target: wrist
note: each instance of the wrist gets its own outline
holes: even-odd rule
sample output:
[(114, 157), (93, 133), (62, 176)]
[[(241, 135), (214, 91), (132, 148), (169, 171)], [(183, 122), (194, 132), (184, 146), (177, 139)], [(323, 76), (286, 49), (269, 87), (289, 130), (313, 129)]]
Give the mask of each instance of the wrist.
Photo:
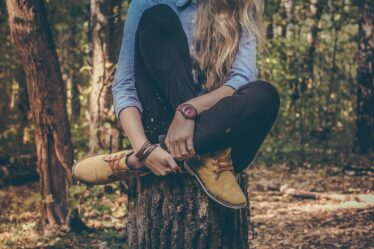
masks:
[(152, 152), (152, 151), (156, 149), (158, 145), (150, 143), (149, 141), (146, 141), (141, 148), (135, 155), (135, 156), (138, 160), (140, 162), (144, 161)]
[(133, 143), (132, 147), (135, 153), (139, 152), (142, 147), (148, 140), (144, 137), (145, 138), (139, 139)]

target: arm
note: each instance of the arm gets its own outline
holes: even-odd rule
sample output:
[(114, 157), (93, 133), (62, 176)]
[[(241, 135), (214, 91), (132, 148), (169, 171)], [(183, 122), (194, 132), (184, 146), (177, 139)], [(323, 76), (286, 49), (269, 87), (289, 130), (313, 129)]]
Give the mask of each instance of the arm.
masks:
[[(125, 29), (122, 41), (115, 77), (112, 86), (112, 91), (116, 116), (127, 136), (135, 152), (139, 151), (142, 146), (147, 139), (145, 135), (143, 126), (141, 120), (141, 116), (143, 109), (138, 97), (135, 86), (134, 67), (135, 34), (142, 13), (147, 7), (146, 0), (137, 0), (131, 2), (128, 11), (126, 20)], [(177, 172), (178, 168), (176, 163), (169, 153), (159, 147), (158, 146), (144, 161), (144, 165), (148, 167), (151, 171), (157, 175), (165, 175), (172, 171)]]
[[(239, 44), (239, 49), (230, 72), (230, 76), (223, 86), (215, 90), (201, 96), (196, 97), (185, 102), (194, 106), (199, 114), (204, 111), (209, 109), (221, 99), (227, 96), (231, 96), (240, 86), (255, 81), (258, 73), (256, 66), (256, 41), (254, 37), (247, 32), (242, 32)], [(166, 143), (171, 155), (179, 159), (187, 159), (195, 154), (195, 151), (193, 147), (193, 141), (194, 121), (186, 119), (177, 111), (169, 128)]]
[[(132, 1), (128, 9), (124, 30), (115, 76), (112, 85), (112, 92), (115, 112), (118, 119), (122, 125), (121, 118), (125, 119), (124, 115), (119, 115), (126, 107), (136, 107), (139, 111), (140, 116), (143, 109), (138, 97), (137, 92), (135, 87), (134, 66), (135, 33), (142, 13), (146, 7), (145, 1), (139, 0), (137, 1)], [(132, 117), (125, 117), (130, 119)]]
[(130, 107), (123, 109), (120, 114), (121, 126), (126, 134), (135, 152), (139, 151), (140, 150), (142, 146), (147, 140), (141, 120), (141, 116), (139, 110), (135, 107)]
[(258, 75), (258, 71), (256, 65), (256, 40), (250, 33), (246, 32), (242, 32), (241, 37), (239, 43), (239, 49), (234, 61), (230, 72), (230, 76), (223, 86), (211, 92), (201, 96), (192, 99), (186, 102), (194, 105), (198, 112), (199, 113), (208, 109), (220, 100), (221, 98), (232, 95), (239, 87), (245, 84), (252, 82), (256, 80)]
[[(142, 146), (147, 140), (144, 131), (139, 110), (135, 107), (127, 107), (121, 111), (120, 116), (121, 124), (135, 152), (139, 151)], [(157, 147), (144, 161), (144, 165), (150, 169), (154, 174), (164, 176), (171, 172), (171, 171), (175, 173), (179, 171), (179, 167), (177, 165), (175, 161), (169, 153), (161, 148), (162, 147)]]
[[(183, 116), (178, 110), (174, 116), (173, 120), (168, 130), (168, 133), (165, 141), (167, 146), (168, 150), (172, 156), (179, 160), (185, 160), (195, 155), (195, 150), (193, 146), (193, 134), (195, 125), (194, 120), (186, 119)], [(223, 86), (215, 90), (204, 95), (196, 97), (185, 102), (186, 103), (191, 104), (196, 108), (198, 113), (200, 113), (208, 109), (221, 99), (224, 97), (232, 95), (235, 90), (231, 87), (227, 86)]]
[(225, 85), (215, 90), (200, 96), (196, 97), (185, 102), (185, 103), (192, 104), (196, 109), (199, 114), (204, 111), (209, 109), (221, 99), (227, 96), (231, 96), (235, 91), (235, 89), (231, 87)]

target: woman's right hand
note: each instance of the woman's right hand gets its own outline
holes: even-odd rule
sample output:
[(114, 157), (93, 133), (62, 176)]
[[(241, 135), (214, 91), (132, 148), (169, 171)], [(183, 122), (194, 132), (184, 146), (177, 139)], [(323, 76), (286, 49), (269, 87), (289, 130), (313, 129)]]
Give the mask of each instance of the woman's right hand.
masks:
[(176, 173), (181, 171), (173, 157), (167, 151), (163, 149), (159, 146), (157, 146), (143, 161), (144, 165), (156, 175), (161, 176), (165, 176), (172, 172)]

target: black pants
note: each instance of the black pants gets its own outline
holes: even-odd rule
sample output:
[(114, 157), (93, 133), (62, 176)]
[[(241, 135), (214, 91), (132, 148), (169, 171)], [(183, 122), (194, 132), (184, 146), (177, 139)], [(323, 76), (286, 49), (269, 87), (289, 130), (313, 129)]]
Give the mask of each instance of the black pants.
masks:
[[(192, 75), (192, 64), (186, 35), (176, 14), (171, 8), (163, 4), (152, 7), (143, 12), (136, 34), (135, 55), (135, 85), (143, 108), (142, 121), (147, 138), (154, 143), (158, 142), (158, 136), (166, 133), (174, 115), (176, 107), (181, 103), (197, 96), (200, 90), (200, 86), (194, 83)], [(195, 122), (195, 128), (193, 138), (193, 142), (197, 155), (228, 147), (232, 148), (232, 158), (234, 169), (238, 172), (246, 168), (254, 158), (258, 150), (273, 124), (279, 110), (279, 97), (277, 92), (271, 84), (263, 81), (255, 81), (244, 85), (237, 89), (234, 94), (223, 98), (209, 109), (199, 114)]]

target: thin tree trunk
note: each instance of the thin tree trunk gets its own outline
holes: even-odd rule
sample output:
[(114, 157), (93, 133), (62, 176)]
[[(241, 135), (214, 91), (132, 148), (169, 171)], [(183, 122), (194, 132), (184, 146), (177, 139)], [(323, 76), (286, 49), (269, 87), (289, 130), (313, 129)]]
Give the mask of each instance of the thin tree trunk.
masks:
[(310, 13), (309, 11), (310, 19), (310, 23), (308, 37), (309, 48), (308, 51), (306, 58), (306, 62), (305, 64), (307, 68), (308, 75), (308, 79), (307, 84), (308, 88), (311, 88), (313, 84), (314, 80), (314, 72), (315, 56), (317, 48), (318, 40), (319, 24), (323, 11), (324, 6), (328, 4), (326, 0), (310, 0)]
[(25, 139), (25, 130), (29, 122), (29, 113), (30, 109), (28, 96), (26, 82), (24, 70), (23, 71), (22, 65), (18, 65), (17, 68), (17, 73), (16, 78), (18, 82), (18, 105), (17, 103), (19, 114), (19, 131), (20, 136), (19, 144), (20, 142), (20, 147), (21, 149), (24, 143), (25, 145), (24, 137)]
[(281, 3), (281, 0), (276, 0), (275, 2), (271, 0), (264, 0), (264, 4), (266, 17), (268, 21), (267, 20), (266, 32), (266, 36), (268, 40), (272, 40), (274, 38), (275, 32), (276, 31), (275, 28), (274, 16), (277, 12), (280, 7)]
[(362, 153), (373, 152), (374, 150), (374, 76), (373, 72), (374, 52), (374, 27), (373, 23), (374, 17), (374, 0), (363, 0), (358, 2), (361, 15), (359, 22), (359, 57), (358, 61), (357, 86), (357, 117), (356, 124), (357, 128), (356, 137), (357, 142), (356, 143), (357, 150)]
[[(77, 38), (78, 34), (77, 25), (72, 25), (68, 35), (68, 41), (69, 47), (66, 55), (64, 55), (67, 65), (70, 65), (70, 70), (68, 69), (66, 82), (68, 98), (69, 107), (70, 113), (69, 113), (72, 121), (78, 121), (80, 116), (81, 110), (81, 106), (79, 97), (80, 93), (78, 84), (79, 78), (79, 67), (77, 62), (79, 54), (77, 54), (73, 51), (78, 48), (78, 42)], [(72, 18), (76, 18), (76, 15), (72, 17)]]
[(30, 106), (35, 126), (35, 138), (38, 170), (40, 178), (40, 189), (43, 200), (41, 205), (43, 229), (60, 228), (67, 223), (68, 212), (67, 203), (67, 196), (68, 186), (72, 184), (73, 180), (70, 169), (73, 159), (73, 152), (66, 108), (66, 94), (61, 76), (60, 67), (52, 34), (47, 19), (45, 6), (42, 0), (25, 1), (21, 0), (6, 0), (9, 17), (10, 30), (25, 71)]
[(122, 41), (123, 27), (124, 24), (121, 19), (121, 15), (123, 8), (122, 9), (122, 4), (123, 0), (112, 0), (110, 1), (111, 7), (111, 15), (109, 19), (109, 35), (110, 41), (109, 39), (110, 44), (109, 57), (110, 61), (114, 62), (115, 63), (117, 62)]
[[(150, 176), (131, 180), (129, 187), (129, 204), (128, 227), (129, 243), (131, 249), (150, 249), (154, 248), (163, 249), (201, 249), (205, 248), (224, 249), (244, 249), (248, 248), (249, 215), (249, 210), (245, 209), (238, 211), (231, 210), (221, 206), (210, 200), (208, 198), (194, 179), (188, 175), (183, 174), (164, 177)], [(238, 178), (246, 193), (247, 187), (247, 175), (243, 172)]]
[(97, 151), (99, 148), (111, 151), (118, 148), (118, 135), (119, 129), (115, 126), (118, 125), (114, 121), (114, 109), (112, 104), (111, 83), (112, 72), (118, 56), (121, 37), (118, 26), (122, 26), (120, 20), (121, 0), (112, 0), (108, 2), (107, 0), (90, 0), (91, 29), (92, 61), (91, 87), (91, 91), (89, 99), (89, 117), (90, 121), (89, 132), (89, 145), (91, 153)]

